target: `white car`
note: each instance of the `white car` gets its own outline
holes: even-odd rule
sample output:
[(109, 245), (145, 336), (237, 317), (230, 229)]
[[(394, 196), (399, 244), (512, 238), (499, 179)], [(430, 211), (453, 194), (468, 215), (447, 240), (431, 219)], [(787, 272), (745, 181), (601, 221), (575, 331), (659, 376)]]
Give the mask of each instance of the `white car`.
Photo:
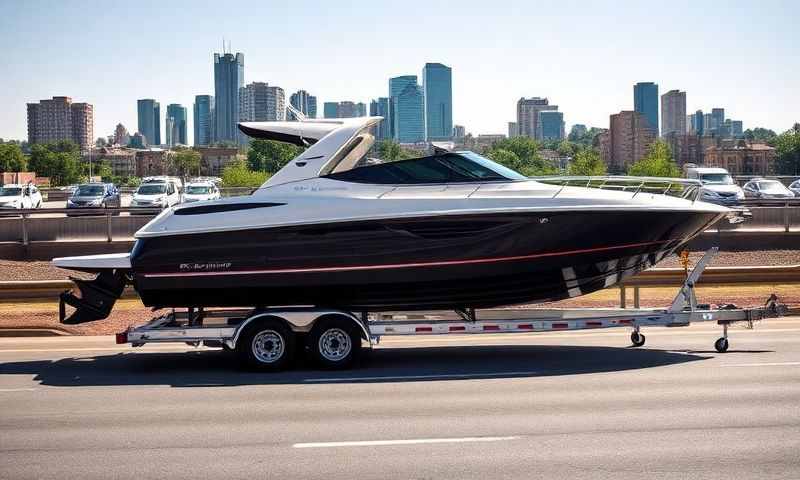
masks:
[(745, 192), (734, 181), (728, 171), (722, 168), (704, 167), (691, 167), (687, 169), (687, 178), (699, 180), (703, 183), (700, 189), (700, 200), (707, 202), (724, 205), (735, 205), (745, 198)]
[(174, 181), (142, 183), (134, 193), (130, 205), (132, 207), (161, 208), (167, 208), (181, 203), (182, 197), (178, 185)]
[(188, 183), (185, 188), (183, 197), (185, 203), (200, 201), (216, 200), (220, 198), (220, 191), (212, 182), (196, 182), (194, 183)]
[(37, 187), (32, 184), (23, 185), (13, 184), (8, 184), (0, 187), (0, 208), (13, 209), (22, 209), (41, 208), (43, 201), (42, 196)]

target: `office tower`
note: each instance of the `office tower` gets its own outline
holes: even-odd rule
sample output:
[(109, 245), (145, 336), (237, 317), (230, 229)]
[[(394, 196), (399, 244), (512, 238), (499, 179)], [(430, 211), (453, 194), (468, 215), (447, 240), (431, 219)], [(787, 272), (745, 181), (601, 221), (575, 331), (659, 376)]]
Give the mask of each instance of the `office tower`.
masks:
[(539, 113), (542, 111), (557, 111), (558, 106), (549, 104), (549, 99), (540, 97), (534, 97), (527, 99), (523, 97), (518, 100), (517, 105), (517, 122), (519, 136), (525, 136), (537, 139), (541, 139), (541, 129), (539, 123)]
[(335, 118), (339, 118), (338, 108), (340, 104), (337, 102), (324, 102), (323, 109), (323, 118), (328, 119)]
[(453, 130), (453, 135), (454, 139), (463, 140), (466, 136), (466, 130), (464, 126), (460, 125), (454, 125)]
[(642, 113), (651, 128), (657, 136), (659, 131), (658, 110), (658, 103), (659, 99), (658, 92), (658, 85), (652, 82), (640, 82), (634, 85), (634, 111)]
[(519, 136), (519, 124), (516, 122), (508, 122), (508, 138), (513, 138)]
[(686, 92), (682, 92), (678, 90), (671, 90), (661, 96), (661, 134), (664, 136), (669, 133), (675, 133), (684, 134), (686, 131)]
[(709, 136), (715, 132), (715, 129), (711, 127), (713, 127), (713, 119), (712, 115), (707, 113), (703, 115), (703, 124), (702, 122), (704, 134)]
[(214, 81), (215, 87), (214, 110), (214, 138), (216, 142), (239, 142), (241, 138), (236, 124), (240, 121), (239, 104), (239, 91), (244, 85), (244, 57), (242, 53), (233, 54), (229, 53), (221, 54), (215, 53), (213, 57), (214, 63)]
[(395, 122), (394, 114), (396, 107), (395, 102), (398, 95), (409, 85), (417, 85), (417, 76), (413, 75), (407, 75), (390, 78), (389, 81), (389, 116), (388, 121), (391, 137), (396, 139), (397, 135), (395, 128), (396, 120)]
[(452, 72), (451, 68), (439, 63), (426, 63), (422, 71), (425, 116), (426, 140), (447, 140), (451, 138), (452, 132)]
[(296, 109), (302, 113), (308, 118), (316, 118), (317, 114), (317, 97), (310, 95), (306, 90), (299, 90), (290, 96), (290, 104)]
[(370, 102), (370, 109), (369, 116), (379, 116), (384, 118), (384, 120), (378, 124), (375, 130), (375, 135), (377, 139), (387, 139), (391, 138), (389, 124), (388, 125), (389, 105), (389, 97), (380, 97)]
[(211, 95), (196, 95), (193, 110), (194, 146), (205, 146), (213, 143), (213, 121), (214, 99)]
[(732, 123), (732, 129), (731, 133), (733, 137), (738, 138), (744, 137), (743, 136), (743, 122), (741, 121), (733, 120)]
[(281, 121), (286, 120), (285, 93), (282, 88), (274, 86), (270, 86), (265, 82), (253, 82), (244, 87), (240, 91), (240, 121)]
[(724, 108), (712, 108), (711, 117), (711, 130), (719, 134), (719, 131), (723, 128), (725, 120), (725, 113)]
[(169, 147), (173, 147), (177, 144), (178, 134), (175, 117), (167, 117), (165, 120), (165, 133), (166, 145)]
[(624, 172), (631, 165), (645, 156), (649, 147), (655, 142), (657, 135), (644, 115), (635, 111), (624, 111), (610, 116), (609, 144), (608, 153), (610, 158), (606, 159), (610, 172)]
[(394, 125), (393, 124), (394, 139), (401, 143), (417, 143), (425, 141), (425, 130), (424, 95), (421, 87), (415, 83), (407, 83), (403, 89), (396, 95), (391, 98), (393, 99), (391, 112)]
[(152, 99), (141, 99), (137, 101), (138, 119), (138, 132), (143, 135), (146, 145), (161, 145), (160, 108), (160, 104)]
[(73, 103), (70, 97), (61, 96), (42, 100), (37, 103), (27, 103), (28, 140), (30, 144), (58, 142), (64, 140), (74, 141), (82, 150), (90, 149), (94, 142), (93, 133), (93, 105), (86, 103)]
[(179, 104), (171, 104), (167, 106), (167, 112), (166, 116), (173, 119), (173, 124), (174, 134), (172, 138), (172, 146), (177, 145), (188, 145), (187, 126), (187, 116), (188, 116), (186, 107)]
[(565, 127), (562, 112), (545, 110), (539, 112), (539, 123), (541, 131), (541, 140), (560, 140), (564, 139), (565, 131), (564, 133)]

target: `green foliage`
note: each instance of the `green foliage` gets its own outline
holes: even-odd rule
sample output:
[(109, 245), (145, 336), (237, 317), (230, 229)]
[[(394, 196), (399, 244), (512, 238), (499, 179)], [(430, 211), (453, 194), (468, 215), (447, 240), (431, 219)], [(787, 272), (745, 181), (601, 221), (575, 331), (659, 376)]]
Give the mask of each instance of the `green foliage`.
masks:
[(29, 170), (36, 172), (37, 176), (49, 177), (51, 186), (67, 185), (77, 183), (81, 180), (82, 169), (79, 150), (75, 143), (68, 141), (62, 141), (57, 143), (45, 144), (37, 144), (32, 146), (28, 166)]
[(744, 138), (750, 141), (759, 141), (769, 143), (775, 140), (777, 136), (775, 132), (769, 129), (757, 127), (752, 129), (748, 129), (743, 132)]
[[(496, 162), (504, 165), (526, 176), (536, 176), (551, 175), (557, 173), (557, 169), (550, 162), (543, 159), (538, 153), (539, 146), (536, 141), (528, 137), (518, 137), (508, 138), (495, 143), (487, 152), (487, 156)], [(514, 155), (507, 155), (511, 153)]]
[(651, 145), (646, 156), (629, 167), (628, 174), (634, 176), (666, 177), (675, 178), (680, 177), (680, 171), (673, 159), (670, 147), (663, 140), (658, 140)]
[(774, 146), (776, 150), (776, 168), (778, 174), (793, 175), (800, 175), (800, 124), (795, 124), (793, 128), (776, 137), (774, 141)]
[(249, 169), (246, 163), (241, 159), (231, 163), (224, 169), (221, 177), (224, 186), (229, 187), (258, 187), (266, 181), (272, 174), (261, 171), (253, 171)]
[(573, 129), (568, 136), (568, 140), (573, 143), (585, 146), (589, 146), (593, 145), (594, 138), (604, 130), (593, 127), (585, 131), (576, 131)]
[(196, 172), (199, 174), (201, 161), (201, 155), (198, 151), (185, 147), (175, 147), (175, 153), (172, 158), (172, 164), (180, 176), (188, 176)]
[(138, 187), (141, 182), (141, 178), (133, 176), (134, 177), (125, 177), (116, 175), (112, 175), (108, 181), (119, 187)]
[(26, 171), (27, 165), (27, 160), (22, 151), (21, 147), (16, 144), (4, 144), (0, 143), (0, 172), (17, 172)]
[(575, 155), (569, 167), (569, 174), (579, 176), (602, 176), (607, 174), (607, 167), (600, 157), (600, 153), (591, 148), (585, 148), (579, 150)]
[(90, 162), (81, 162), (80, 166), (81, 176), (87, 178), (91, 176), (94, 177), (101, 177), (102, 182), (111, 182), (111, 178), (113, 174), (110, 162), (104, 159), (101, 159)]
[(381, 160), (389, 162), (414, 158), (419, 156), (415, 151), (404, 148), (397, 142), (393, 140), (383, 140), (378, 142), (375, 147), (378, 153), (378, 156)]
[(304, 150), (303, 148), (287, 143), (269, 140), (251, 140), (249, 149), (247, 155), (247, 164), (251, 170), (274, 174), (294, 158), (301, 154)]

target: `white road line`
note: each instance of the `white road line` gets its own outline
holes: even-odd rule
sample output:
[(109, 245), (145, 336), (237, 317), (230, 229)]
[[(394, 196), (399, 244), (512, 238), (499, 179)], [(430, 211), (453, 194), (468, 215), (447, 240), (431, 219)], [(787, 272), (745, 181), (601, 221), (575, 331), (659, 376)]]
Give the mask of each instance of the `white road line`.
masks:
[(517, 436), (503, 436), (501, 437), (472, 437), (450, 438), (433, 438), (393, 440), (357, 441), (329, 442), (303, 443), (296, 443), (291, 446), (294, 448), (318, 448), (376, 446), (408, 445), (423, 444), (452, 443), (487, 442), (509, 441), (521, 438)]
[(32, 388), (0, 388), (0, 393), (17, 392), (22, 392), (35, 391), (38, 389)]
[(514, 371), (510, 372), (481, 373), (463, 374), (452, 374), (418, 375), (386, 376), (356, 377), (313, 378), (303, 380), (304, 382), (309, 383), (342, 382), (357, 381), (388, 380), (410, 380), (433, 379), (468, 378), (486, 378), (512, 376), (535, 375), (539, 374), (539, 371)]
[(750, 363), (734, 364), (730, 364), (720, 365), (723, 367), (750, 367), (773, 366), (800, 366), (800, 362), (766, 362), (762, 363)]
[(48, 348), (36, 349), (32, 348), (12, 349), (0, 349), (0, 354), (7, 353), (36, 353), (59, 352), (105, 352), (109, 351), (118, 352), (145, 352), (150, 351), (173, 352), (196, 351), (201, 351), (214, 350), (204, 348), (184, 347), (173, 345), (174, 346), (160, 347), (150, 346), (145, 350), (133, 350), (131, 346), (113, 347), (80, 347)]

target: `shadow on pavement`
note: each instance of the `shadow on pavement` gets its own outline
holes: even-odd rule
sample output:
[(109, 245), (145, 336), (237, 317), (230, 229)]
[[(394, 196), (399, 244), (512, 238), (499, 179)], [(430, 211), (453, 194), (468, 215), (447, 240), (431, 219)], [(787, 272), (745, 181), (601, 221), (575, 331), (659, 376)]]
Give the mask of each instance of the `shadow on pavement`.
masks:
[(705, 359), (709, 357), (660, 350), (581, 346), (453, 346), (416, 348), (383, 348), (364, 352), (359, 366), (349, 371), (319, 371), (301, 361), (295, 370), (278, 373), (245, 372), (239, 369), (234, 355), (221, 351), (205, 351), (173, 353), (139, 351), (132, 353), (48, 360), (23, 361), (0, 364), (0, 374), (34, 375), (34, 379), (43, 385), (67, 387), (71, 386), (166, 385), (175, 387), (256, 385), (263, 384), (379, 383), (390, 382), (457, 380), (491, 378), (518, 378), (614, 372), (686, 363)]

